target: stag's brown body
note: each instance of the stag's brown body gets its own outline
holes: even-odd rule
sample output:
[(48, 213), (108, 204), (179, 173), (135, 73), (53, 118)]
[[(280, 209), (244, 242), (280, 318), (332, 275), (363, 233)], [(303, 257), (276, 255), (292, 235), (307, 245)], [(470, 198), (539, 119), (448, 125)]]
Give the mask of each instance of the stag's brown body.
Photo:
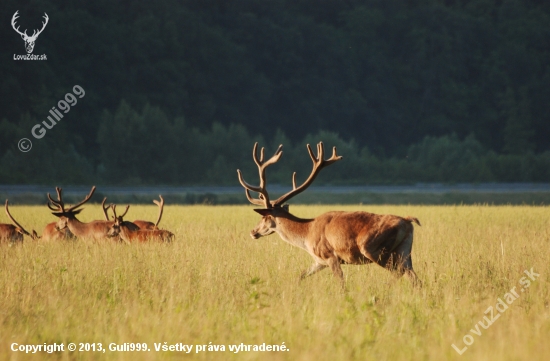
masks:
[(119, 235), (121, 239), (127, 243), (136, 242), (158, 241), (165, 242), (170, 242), (174, 239), (174, 234), (168, 231), (164, 230), (150, 230), (146, 229), (134, 230), (130, 230), (126, 225), (121, 225)]
[[(318, 143), (316, 157), (308, 144), (307, 148), (313, 163), (313, 169), (310, 175), (302, 185), (296, 186), (295, 172), (292, 179), (294, 189), (271, 202), (266, 187), (266, 178), (265, 171), (268, 166), (277, 162), (282, 154), (281, 145), (272, 158), (265, 161), (263, 147), (258, 158), (256, 142), (253, 151), (253, 158), (259, 169), (260, 186), (253, 186), (243, 180), (242, 175), (238, 170), (239, 181), (245, 189), (248, 200), (255, 205), (264, 206), (264, 209), (254, 209), (263, 216), (261, 221), (251, 232), (251, 237), (256, 239), (276, 232), (283, 240), (308, 252), (314, 258), (314, 264), (307, 270), (303, 272), (301, 279), (330, 266), (334, 274), (344, 283), (344, 277), (340, 264), (358, 264), (375, 263), (390, 270), (395, 271), (400, 275), (406, 274), (416, 286), (419, 282), (412, 266), (411, 254), (413, 241), (413, 222), (420, 224), (416, 218), (390, 215), (380, 215), (364, 212), (346, 212), (336, 211), (323, 214), (313, 219), (302, 219), (290, 214), (284, 202), (306, 189), (313, 181), (321, 169), (341, 159), (334, 147), (331, 159), (325, 160), (323, 145)], [(253, 198), (249, 191), (259, 192), (259, 198)]]
[(141, 220), (136, 220), (132, 222), (140, 229), (145, 230), (156, 230), (159, 228), (153, 222)]
[(86, 223), (82, 222), (77, 219), (73, 217), (62, 217), (57, 223), (57, 228), (62, 231), (67, 228), (78, 238), (87, 238), (96, 240), (100, 240), (105, 239), (108, 231), (113, 222), (98, 220)]
[(323, 214), (313, 219), (301, 219), (289, 213), (285, 210), (281, 209), (276, 211), (271, 215), (265, 215), (259, 225), (251, 231), (251, 237), (256, 239), (262, 236), (276, 232), (283, 240), (308, 252), (314, 258), (314, 263), (309, 270), (302, 272), (302, 278), (313, 274), (329, 266), (337, 277), (344, 278), (339, 264), (350, 264), (359, 265), (373, 262), (391, 270), (407, 274), (413, 282), (417, 282), (410, 257), (413, 241), (413, 234), (414, 230), (411, 221), (420, 224), (416, 218), (390, 215), (381, 215), (364, 212), (348, 212), (334, 211)]
[(23, 234), (19, 232), (16, 226), (9, 224), (0, 224), (0, 243), (9, 243), (22, 242), (23, 240)]

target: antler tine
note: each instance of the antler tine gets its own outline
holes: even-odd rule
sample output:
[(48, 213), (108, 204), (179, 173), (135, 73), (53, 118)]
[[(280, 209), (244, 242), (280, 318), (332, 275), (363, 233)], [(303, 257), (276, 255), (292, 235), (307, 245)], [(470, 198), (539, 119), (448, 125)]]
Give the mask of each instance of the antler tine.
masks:
[(312, 159), (313, 163), (315, 164), (317, 162), (317, 158), (314, 154), (312, 150), (310, 145), (308, 143), (307, 146), (306, 146), (311, 159)]
[(27, 36), (26, 31), (25, 29), (25, 32), (21, 32), (18, 25), (16, 29), (16, 21), (19, 17), (18, 13), (18, 9), (14, 14), (12, 18), (12, 19), (11, 23), (13, 28), (18, 34)]
[[(48, 205), (48, 207), (52, 210), (57, 212), (62, 211), (60, 212), (65, 212), (64, 207), (64, 203), (62, 199), (62, 188), (58, 187), (56, 187), (56, 191), (58, 200), (57, 201), (52, 198), (50, 194), (51, 193), (47, 193), (47, 196), (49, 200)], [(58, 207), (55, 209), (51, 206), (50, 205), (50, 201), (52, 205)]]
[(313, 167), (312, 171), (309, 176), (303, 184), (298, 187), (296, 185), (296, 174), (294, 171), (292, 178), (293, 189), (280, 197), (276, 200), (271, 202), (272, 207), (282, 204), (291, 198), (300, 193), (310, 186), (316, 177), (319, 173), (321, 169), (343, 158), (342, 156), (338, 156), (336, 151), (336, 147), (333, 147), (333, 153), (331, 157), (327, 160), (324, 159), (324, 147), (322, 142), (317, 143), (317, 156), (314, 155), (312, 150), (309, 144), (307, 146), (308, 152), (313, 162)]
[(49, 200), (49, 204), (50, 202), (54, 205), (58, 206), (60, 209), (61, 205), (60, 202), (56, 201), (51, 197), (50, 193), (47, 193), (47, 197)]
[(110, 206), (113, 212), (113, 216), (115, 221), (118, 219), (116, 213), (116, 204), (111, 204)]
[(253, 159), (257, 166), (260, 167), (262, 162), (263, 162), (264, 150), (263, 146), (260, 151), (260, 158), (258, 159), (257, 149), (258, 147), (258, 142), (255, 142), (254, 146), (253, 147)]
[(5, 211), (9, 218), (21, 231), (24, 234), (32, 237), (31, 234), (24, 229), (11, 215), (8, 208), (8, 199), (6, 199), (5, 206)]
[(73, 211), (77, 208), (88, 202), (94, 193), (96, 188), (96, 186), (93, 186), (90, 192), (85, 198), (85, 199), (77, 204), (72, 206), (64, 212), (69, 212)]
[(160, 194), (159, 197), (161, 201), (159, 203), (157, 200), (153, 200), (154, 203), (158, 206), (159, 206), (159, 215), (156, 223), (155, 224), (155, 228), (158, 228), (158, 224), (159, 224), (163, 213), (164, 201), (163, 197)]
[(127, 213), (129, 209), (130, 205), (127, 205), (125, 210), (123, 214), (118, 217), (123, 218)]
[(251, 190), (260, 193), (262, 190), (260, 186), (255, 186), (251, 185), (245, 181), (240, 170), (239, 169), (237, 170), (238, 174), (238, 178), (241, 184), (246, 190)]
[(49, 202), (47, 202), (47, 205), (49, 209), (56, 212), (59, 211), (59, 208), (53, 208), (52, 204)]
[(341, 157), (343, 156), (338, 156), (336, 146), (333, 146), (333, 150), (331, 158), (325, 161), (325, 165), (323, 166), (327, 166), (343, 158)]
[[(245, 193), (247, 198), (252, 204), (265, 207), (268, 208), (266, 205), (266, 203), (261, 199), (257, 199), (252, 197), (249, 190), (247, 189), (245, 189)], [(262, 197), (260, 193), (260, 198)]]
[[(266, 178), (265, 171), (267, 167), (277, 162), (280, 158), (282, 154), (282, 145), (280, 145), (272, 157), (264, 162), (264, 148), (262, 147), (260, 151), (260, 159), (257, 153), (258, 143), (256, 142), (253, 148), (253, 157), (254, 161), (258, 167), (260, 182), (260, 186), (253, 186), (245, 181), (240, 170), (237, 170), (238, 174), (238, 178), (242, 186), (244, 187), (247, 198), (252, 204), (263, 206), (266, 208), (271, 208), (271, 204), (269, 201), (269, 196), (266, 187)], [(259, 199), (252, 198), (249, 191), (260, 193)]]
[(105, 203), (107, 199), (105, 196), (101, 204), (105, 219), (108, 221), (109, 221), (108, 210), (110, 207), (110, 205), (109, 204), (106, 208), (105, 205)]
[(52, 203), (54, 205), (58, 206), (60, 209), (61, 207), (60, 203), (54, 200), (53, 199), (50, 194), (51, 193), (47, 193), (47, 198), (48, 196), (49, 202), (47, 203)]

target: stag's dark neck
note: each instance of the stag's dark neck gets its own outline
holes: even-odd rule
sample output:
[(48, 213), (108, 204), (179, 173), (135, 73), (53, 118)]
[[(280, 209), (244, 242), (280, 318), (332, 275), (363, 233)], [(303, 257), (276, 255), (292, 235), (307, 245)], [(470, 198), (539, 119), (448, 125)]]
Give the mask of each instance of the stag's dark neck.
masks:
[(66, 217), (68, 218), (67, 225), (69, 229), (74, 235), (82, 237), (84, 236), (88, 236), (89, 231), (88, 233), (86, 226), (86, 224), (80, 221), (73, 216)]
[(128, 243), (131, 241), (132, 237), (132, 235), (135, 231), (130, 230), (127, 225), (123, 224), (121, 224), (120, 227), (120, 231), (119, 235), (122, 240)]

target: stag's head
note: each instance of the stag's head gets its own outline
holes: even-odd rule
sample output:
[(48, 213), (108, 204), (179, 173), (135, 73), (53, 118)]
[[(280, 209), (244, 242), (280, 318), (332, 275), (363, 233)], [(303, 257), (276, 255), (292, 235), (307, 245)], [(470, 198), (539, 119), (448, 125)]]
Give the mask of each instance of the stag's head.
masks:
[[(324, 147), (321, 141), (317, 146), (317, 156), (315, 156), (309, 144), (307, 146), (308, 151), (313, 163), (313, 169), (310, 175), (302, 185), (296, 186), (296, 172), (293, 173), (292, 179), (293, 189), (280, 197), (274, 201), (270, 201), (269, 195), (266, 189), (266, 168), (272, 164), (276, 163), (282, 155), (282, 145), (280, 145), (274, 155), (268, 160), (264, 161), (264, 148), (261, 148), (259, 157), (257, 151), (258, 143), (255, 143), (253, 150), (253, 158), (258, 168), (260, 179), (260, 186), (254, 186), (246, 182), (243, 178), (240, 170), (237, 170), (240, 183), (244, 187), (247, 198), (253, 205), (264, 206), (260, 209), (254, 209), (256, 212), (262, 215), (262, 219), (254, 229), (250, 232), (252, 239), (257, 239), (263, 236), (269, 235), (277, 231), (277, 218), (286, 217), (293, 217), (288, 211), (288, 206), (285, 202), (303, 191), (312, 184), (314, 180), (323, 168), (343, 158), (337, 155), (336, 147), (333, 147), (333, 152), (331, 158), (324, 160)], [(259, 194), (258, 198), (252, 198), (250, 191), (256, 192)]]
[(253, 210), (262, 215), (262, 219), (250, 233), (250, 235), (253, 239), (257, 239), (263, 236), (269, 235), (277, 231), (277, 223), (276, 218), (281, 217), (290, 217), (289, 211), (289, 206), (286, 204), (282, 206), (278, 206), (268, 209), (255, 209)]
[(122, 222), (119, 218), (115, 218), (114, 224), (112, 225), (107, 233), (107, 237), (111, 238), (119, 236), (119, 235), (121, 231), (121, 226)]
[(120, 236), (121, 230), (121, 229), (124, 223), (123, 217), (125, 216), (128, 211), (130, 206), (129, 205), (127, 206), (125, 211), (122, 215), (118, 216), (117, 217), (116, 210), (116, 205), (111, 203), (110, 207), (112, 210), (113, 214), (114, 222), (109, 229), (107, 233), (107, 237), (111, 238)]
[(39, 30), (33, 30), (33, 34), (30, 36), (27, 35), (27, 29), (23, 32), (19, 31), (19, 26), (16, 27), (16, 20), (19, 16), (17, 10), (13, 15), (11, 23), (14, 30), (21, 36), (25, 43), (25, 48), (28, 54), (30, 54), (34, 51), (35, 42), (37, 38), (47, 25), (49, 19), (47, 14), (45, 13), (44, 17), (45, 21), (42, 24), (42, 28)]

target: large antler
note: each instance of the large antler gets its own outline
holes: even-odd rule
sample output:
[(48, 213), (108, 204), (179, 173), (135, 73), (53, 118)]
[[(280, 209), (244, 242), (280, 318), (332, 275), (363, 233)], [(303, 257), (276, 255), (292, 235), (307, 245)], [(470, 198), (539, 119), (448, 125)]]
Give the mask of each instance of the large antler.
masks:
[[(48, 192), (47, 196), (49, 200), (48, 207), (52, 210), (57, 212), (68, 213), (74, 212), (77, 208), (88, 202), (94, 193), (96, 188), (97, 187), (93, 186), (89, 194), (85, 198), (85, 199), (75, 205), (74, 205), (67, 209), (64, 208), (64, 202), (62, 198), (62, 189), (56, 186), (56, 190), (58, 197), (58, 201), (54, 200)], [(52, 207), (51, 204), (57, 207), (57, 209)]]
[(160, 222), (163, 212), (164, 200), (162, 196), (160, 195), (159, 194), (160, 202), (154, 199), (153, 201), (159, 208), (159, 215), (156, 223), (155, 224), (155, 228), (159, 229), (158, 228), (158, 225)]
[[(65, 212), (64, 207), (64, 203), (62, 200), (62, 189), (58, 187), (56, 187), (56, 191), (58, 199), (57, 201), (53, 200), (50, 195), (50, 193), (47, 193), (47, 198), (48, 196), (49, 201), (47, 204), (48, 208), (56, 212)], [(56, 208), (52, 207), (55, 206)]]
[[(38, 30), (39, 31), (33, 31), (33, 36), (32, 34), (31, 38), (35, 37), (34, 38), (38, 37), (39, 34), (43, 31), (47, 24), (49, 20), (49, 18), (47, 14), (45, 12), (45, 15), (43, 16), (45, 20), (45, 22), (42, 22), (43, 26), (42, 29)], [(36, 34), (34, 33), (36, 32)]]
[(65, 211), (66, 213), (73, 212), (77, 208), (88, 202), (94, 193), (97, 187), (93, 186), (90, 192), (85, 198), (85, 199), (75, 205), (72, 206)]
[(29, 37), (26, 32), (26, 30), (23, 32), (19, 31), (19, 27), (18, 25), (16, 29), (16, 21), (18, 17), (19, 19), (18, 10), (14, 13), (14, 14), (12, 18), (11, 23), (12, 26), (15, 31), (22, 36), (23, 36), (28, 39), (32, 39), (38, 37), (39, 34), (43, 31), (47, 24), (49, 20), (49, 18), (47, 14), (44, 15), (45, 22), (42, 22), (43, 25), (41, 30), (33, 30), (33, 35)]
[(5, 211), (9, 218), (19, 229), (22, 233), (33, 238), (34, 238), (31, 234), (24, 229), (11, 215), (8, 208), (8, 199), (6, 199), (5, 206)]
[[(105, 206), (106, 201), (107, 197), (105, 197), (102, 202), (101, 204), (105, 219), (108, 221), (110, 221), (108, 213), (108, 209), (111, 208), (112, 208), (113, 204), (112, 204)], [(118, 217), (124, 217), (127, 213), (129, 209), (130, 205), (127, 205), (124, 213), (120, 216)], [(116, 219), (116, 216), (115, 217)]]
[(292, 178), (293, 190), (283, 195), (276, 200), (272, 202), (272, 206), (276, 206), (281, 205), (288, 200), (293, 197), (300, 193), (309, 187), (319, 173), (321, 169), (332, 164), (339, 160), (343, 157), (337, 155), (336, 147), (333, 147), (333, 152), (331, 157), (327, 160), (324, 159), (324, 147), (322, 142), (317, 143), (317, 156), (316, 158), (309, 144), (307, 144), (307, 148), (310, 156), (313, 162), (313, 169), (310, 175), (304, 183), (298, 187), (296, 185), (296, 172), (294, 172)]
[[(260, 158), (258, 158), (257, 150), (258, 144), (256, 141), (253, 148), (253, 157), (254, 161), (258, 167), (260, 179), (260, 186), (253, 186), (244, 181), (240, 170), (237, 170), (240, 183), (245, 189), (247, 199), (253, 204), (266, 207), (264, 208), (272, 208), (266, 188), (266, 182), (265, 169), (272, 164), (276, 163), (280, 158), (282, 154), (282, 145), (280, 145), (273, 156), (268, 160), (264, 162), (264, 149), (262, 146), (260, 153)], [(253, 191), (259, 193), (259, 198), (252, 198), (249, 191)]]
[(19, 32), (19, 27), (18, 25), (16, 29), (16, 20), (19, 16), (18, 13), (18, 9), (14, 14), (11, 21), (11, 24), (13, 28), (16, 32), (22, 36), (28, 37), (27, 33), (26, 35), (26, 29), (24, 33), (20, 31)]
[(111, 205), (106, 208), (108, 208), (110, 207), (113, 211), (115, 221), (116, 219), (120, 219), (122, 221), (124, 216), (126, 215), (129, 209), (130, 205), (127, 205), (125, 209), (124, 213), (119, 216), (118, 217), (115, 210), (116, 208), (116, 204), (109, 204)]

